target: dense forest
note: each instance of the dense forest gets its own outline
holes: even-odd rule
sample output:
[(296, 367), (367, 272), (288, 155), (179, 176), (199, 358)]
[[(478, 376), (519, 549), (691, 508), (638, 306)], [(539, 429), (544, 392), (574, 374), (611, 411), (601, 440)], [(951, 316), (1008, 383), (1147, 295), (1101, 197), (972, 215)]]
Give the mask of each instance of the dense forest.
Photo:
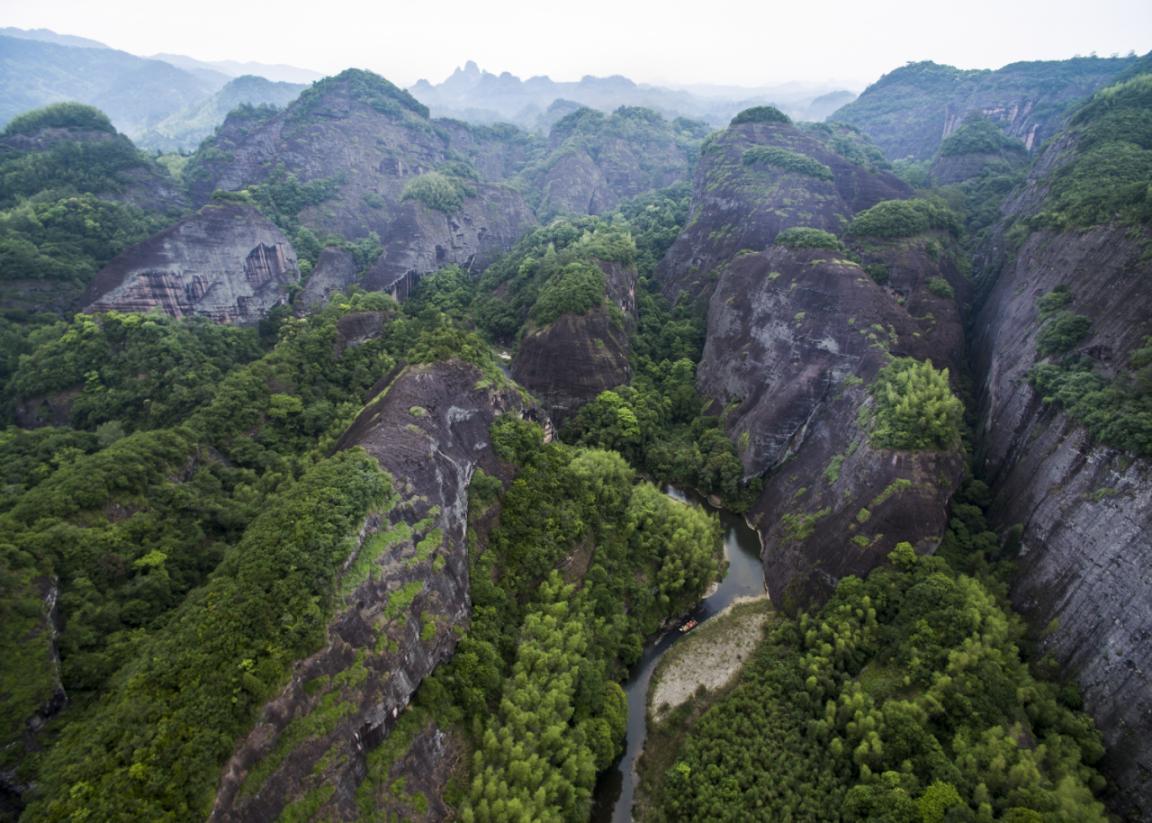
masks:
[[(1136, 280), (1148, 274), (1152, 188), (1152, 78), (1145, 58), (1018, 68), (1050, 105), (1036, 116), (1050, 142), (1035, 146), (989, 102), (1004, 79), (919, 63), (886, 76), (829, 124), (796, 123), (774, 106), (747, 108), (724, 130), (634, 107), (574, 110), (540, 136), (439, 118), (391, 82), (357, 69), (317, 82), (284, 110), (241, 106), (190, 156), (144, 154), (96, 108), (65, 102), (14, 117), (0, 135), (0, 703), (0, 820), (587, 820), (629, 733), (629, 673), (654, 640), (676, 630), (728, 573), (717, 508), (742, 515), (759, 538), (775, 612), (727, 687), (696, 696), (657, 722), (638, 775), (640, 820), (1074, 821), (1142, 818), (1150, 793), (1124, 762), (1147, 751), (1136, 723), (1112, 721), (1111, 707), (1145, 700), (1140, 682), (1102, 690), (1076, 614), (1062, 611), (1077, 568), (1044, 577), (1047, 546), (1112, 544), (1137, 558), (1123, 585), (1139, 586), (1152, 438), (1152, 328)], [(955, 96), (981, 98), (935, 145), (894, 156), (892, 123)], [(264, 239), (249, 243), (204, 236), (221, 219)], [(1084, 575), (1103, 602), (1141, 595)], [(1112, 664), (1137, 671), (1141, 653), (1115, 641)], [(204, 308), (206, 296), (236, 308), (225, 323)], [(888, 95), (909, 83), (919, 91), (903, 109)], [(1012, 392), (1028, 392), (1027, 408), (1003, 410)], [(1033, 501), (1027, 483), (1043, 476), (1047, 498)], [(1059, 514), (1041, 510), (1067, 487)], [(1061, 518), (1086, 530), (1064, 537)]]

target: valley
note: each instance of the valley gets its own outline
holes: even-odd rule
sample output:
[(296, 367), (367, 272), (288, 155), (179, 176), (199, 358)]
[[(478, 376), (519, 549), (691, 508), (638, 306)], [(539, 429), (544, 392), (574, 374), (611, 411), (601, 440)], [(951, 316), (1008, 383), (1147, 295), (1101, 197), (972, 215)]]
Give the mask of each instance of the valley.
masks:
[[(913, 62), (887, 73), (856, 97), (729, 100), (735, 111), (612, 78), (551, 85), (466, 67), (443, 84), (404, 88), (361, 68), (310, 82), (216, 77), (184, 60), (188, 94), (156, 112), (107, 98), (10, 107), (0, 138), (0, 698), (0, 820), (426, 820), (495, 821), (641, 820), (1136, 821), (1152, 817), (1152, 310), (1152, 59), (1134, 56), (1017, 63), (992, 72)], [(23, 55), (4, 70), (82, 50), (90, 72), (142, 70), (131, 55), (102, 47), (2, 36), (0, 47)]]

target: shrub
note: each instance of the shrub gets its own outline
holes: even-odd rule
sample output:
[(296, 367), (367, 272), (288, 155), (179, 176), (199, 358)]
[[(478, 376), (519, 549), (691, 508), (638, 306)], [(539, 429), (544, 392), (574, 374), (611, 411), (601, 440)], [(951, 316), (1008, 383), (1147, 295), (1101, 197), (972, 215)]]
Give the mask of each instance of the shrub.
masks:
[(848, 232), (849, 236), (888, 239), (911, 237), (933, 230), (943, 230), (955, 235), (959, 234), (960, 224), (955, 215), (946, 207), (921, 199), (883, 201), (856, 215), (849, 225)]
[(823, 230), (807, 227), (792, 227), (779, 233), (774, 242), (778, 245), (794, 248), (817, 248), (844, 251), (843, 245), (837, 237), (829, 232)]
[(1087, 317), (1061, 309), (1051, 314), (1040, 330), (1037, 339), (1037, 350), (1043, 356), (1059, 354), (1069, 351), (1086, 338), (1090, 332), (1091, 322)]
[(465, 195), (464, 188), (455, 179), (440, 172), (433, 171), (412, 178), (405, 187), (402, 197), (403, 200), (415, 199), (430, 208), (450, 214), (461, 208)]
[(964, 123), (943, 141), (939, 150), (940, 156), (944, 157), (968, 154), (992, 154), (1004, 152), (1023, 154), (1027, 151), (1022, 143), (1007, 136), (996, 124), (985, 118), (974, 118)]
[(951, 392), (948, 369), (936, 370), (929, 361), (919, 361), (913, 358), (896, 358), (879, 372), (871, 390), (875, 405), (871, 435), (872, 443), (881, 448), (909, 450), (939, 450), (951, 448), (959, 442), (963, 418), (963, 403)]
[(731, 121), (730, 126), (752, 123), (768, 123), (791, 124), (791, 119), (778, 109), (773, 106), (758, 106), (741, 111)]
[(784, 171), (825, 180), (833, 180), (833, 173), (829, 167), (806, 155), (777, 147), (765, 146), (756, 146), (746, 150), (741, 157), (745, 166), (771, 166)]
[(956, 296), (954, 290), (945, 278), (938, 276), (930, 278), (928, 282), (927, 287), (929, 292), (935, 296), (947, 299), (952, 299)]

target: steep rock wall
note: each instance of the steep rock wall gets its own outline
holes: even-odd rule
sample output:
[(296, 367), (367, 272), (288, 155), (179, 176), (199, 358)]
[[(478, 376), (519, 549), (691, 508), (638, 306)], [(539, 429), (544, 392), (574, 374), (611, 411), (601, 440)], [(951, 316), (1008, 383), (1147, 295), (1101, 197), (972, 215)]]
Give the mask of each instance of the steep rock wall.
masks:
[(277, 227), (249, 206), (229, 204), (209, 206), (152, 238), (122, 253), (97, 274), (87, 293), (88, 311), (160, 311), (175, 317), (203, 315), (222, 323), (254, 324), (274, 306), (287, 303), (289, 288), (299, 280), (296, 255), (289, 241)]
[(328, 624), (328, 642), (322, 650), (295, 665), (291, 683), (265, 708), (255, 728), (241, 742), (221, 775), (212, 820), (271, 820), (294, 806), (317, 802), (315, 813), (337, 820), (358, 817), (357, 788), (368, 772), (367, 754), (386, 738), (422, 679), (450, 655), (468, 620), (470, 606), (466, 549), (467, 486), (478, 464), (498, 475), (502, 470), (488, 445), (488, 427), (498, 413), (520, 409), (520, 393), (510, 388), (480, 388), (482, 375), (473, 365), (450, 362), (406, 368), (361, 414), (339, 443), (338, 448), (364, 447), (391, 474), (398, 499), (390, 511), (370, 515), (348, 560), (339, 612)]
[(1037, 360), (1037, 335), (1041, 326), (1036, 300), (1060, 286), (1068, 290), (1071, 309), (1092, 319), (1091, 335), (1077, 348), (1104, 373), (1123, 366), (1124, 355), (1152, 332), (1147, 285), (1152, 269), (1143, 252), (1150, 235), (1119, 227), (1102, 227), (1086, 231), (1034, 232), (1008, 260), (974, 324), (973, 350), (979, 389), (983, 467), (996, 495), (990, 515), (1000, 528), (1022, 525), (1020, 570), (1011, 594), (1014, 604), (1043, 635), (1039, 642), (1082, 687), (1086, 709), (1095, 717), (1109, 748), (1103, 766), (1118, 786), (1113, 805), (1137, 820), (1152, 813), (1152, 573), (1152, 471), (1149, 462), (1092, 442), (1083, 428), (1058, 408), (1044, 403), (1027, 381), (1027, 372)]

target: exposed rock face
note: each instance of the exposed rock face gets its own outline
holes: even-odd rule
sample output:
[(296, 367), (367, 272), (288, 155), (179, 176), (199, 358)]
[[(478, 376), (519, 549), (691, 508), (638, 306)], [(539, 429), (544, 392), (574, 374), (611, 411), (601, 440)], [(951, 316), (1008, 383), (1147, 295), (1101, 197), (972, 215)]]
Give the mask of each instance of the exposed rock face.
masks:
[[(795, 250), (772, 246), (765, 253), (740, 256), (724, 267), (709, 306), (708, 335), (698, 374), (700, 391), (726, 412), (726, 424), (738, 447), (748, 476), (765, 476), (764, 492), (751, 513), (764, 538), (766, 575), (773, 600), (788, 609), (828, 596), (841, 576), (867, 573), (899, 541), (908, 540), (922, 552), (934, 549), (946, 526), (947, 503), (964, 467), (959, 452), (909, 452), (873, 449), (858, 414), (870, 402), (867, 387), (891, 354), (933, 359), (938, 367), (954, 364), (962, 352), (963, 335), (955, 301), (925, 292), (923, 282), (943, 271), (960, 287), (963, 281), (955, 267), (935, 265), (922, 249), (932, 238), (872, 251), (896, 263), (888, 289), (876, 284), (859, 266), (827, 250)], [(909, 295), (902, 304), (895, 299), (902, 289)]]
[(651, 190), (668, 186), (686, 178), (697, 146), (708, 131), (697, 124), (670, 123), (655, 112), (646, 109), (622, 108), (607, 117), (590, 109), (580, 109), (554, 124), (549, 137), (549, 157), (543, 164), (527, 173), (528, 180), (540, 195), (538, 210), (541, 215), (568, 214), (602, 214), (610, 212), (623, 200)]
[[(300, 212), (301, 224), (323, 233), (358, 241), (376, 232), (384, 249), (378, 261), (368, 269), (359, 285), (369, 289), (403, 293), (418, 276), (450, 264), (484, 266), (520, 238), (536, 221), (521, 196), (510, 188), (482, 179), (466, 181), (462, 205), (445, 213), (404, 197), (408, 184), (418, 176), (441, 169), (463, 156), (477, 158), (477, 166), (492, 174), (517, 166), (514, 154), (493, 150), (498, 139), (487, 131), (473, 136), (463, 124), (440, 125), (428, 119), (426, 109), (405, 93), (369, 72), (351, 70), (318, 83), (282, 112), (269, 116), (232, 115), (191, 165), (191, 189), (198, 202), (206, 202), (215, 189), (235, 190), (292, 175), (304, 183), (326, 182), (334, 188), (333, 196)], [(456, 152), (453, 137), (461, 138), (464, 150)]]
[(635, 320), (635, 270), (617, 263), (601, 262), (600, 267), (605, 272), (606, 294), (613, 307), (600, 306), (582, 315), (564, 315), (545, 327), (529, 329), (519, 343), (511, 367), (513, 377), (540, 399), (558, 424), (603, 391), (628, 382), (631, 376), (629, 331)]
[[(909, 196), (910, 188), (889, 173), (872, 171), (848, 161), (811, 134), (786, 124), (749, 123), (735, 126), (707, 141), (694, 179), (692, 207), (687, 226), (672, 245), (661, 264), (659, 274), (666, 296), (675, 299), (682, 291), (694, 298), (707, 297), (715, 281), (716, 268), (742, 251), (763, 251), (786, 227), (805, 226), (839, 233), (851, 215), (880, 201)], [(808, 156), (827, 168), (832, 179), (823, 179), (766, 164), (749, 165), (745, 153), (760, 146), (778, 148)]]
[(323, 249), (316, 264), (295, 302), (299, 310), (313, 310), (327, 303), (334, 295), (343, 291), (358, 281), (360, 268), (353, 254), (345, 248), (332, 246)]
[[(323, 796), (317, 813), (332, 820), (357, 818), (357, 788), (374, 769), (370, 752), (386, 738), (421, 680), (450, 655), (468, 620), (470, 606), (465, 542), (468, 482), (478, 464), (497, 475), (502, 471), (488, 444), (488, 428), (497, 413), (519, 409), (520, 395), (512, 389), (478, 388), (482, 375), (473, 365), (451, 362), (407, 368), (363, 412), (342, 439), (338, 448), (364, 447), (392, 475), (397, 499), (390, 512), (371, 515), (363, 527), (359, 546), (349, 559), (341, 610), (329, 624), (327, 646), (311, 657), (296, 664), (290, 684), (266, 708), (254, 729), (238, 746), (221, 779), (211, 819), (268, 821), (308, 796)], [(430, 769), (444, 757), (445, 740), (433, 729), (409, 748), (406, 758), (426, 757)]]
[(211, 205), (141, 244), (122, 253), (97, 274), (87, 292), (88, 311), (110, 310), (144, 312), (157, 309), (175, 317), (204, 315), (218, 322), (245, 324), (256, 323), (270, 308), (287, 302), (289, 288), (300, 279), (294, 249), (280, 230), (252, 208), (238, 204)]
[(1135, 63), (1136, 58), (1092, 58), (1047, 62), (1025, 62), (1008, 65), (996, 71), (962, 70), (929, 62), (915, 63), (892, 71), (865, 90), (858, 99), (833, 113), (828, 119), (857, 127), (872, 138), (890, 159), (931, 159), (943, 140), (973, 114), (985, 116), (1001, 125), (1006, 133), (1021, 140), (1029, 151), (1038, 148), (1058, 131), (1071, 108)]
[[(1152, 331), (1148, 288), (1152, 266), (1144, 255), (1147, 228), (1135, 237), (1123, 227), (1103, 227), (1085, 231), (1033, 232), (1016, 255), (1010, 256), (976, 321), (973, 348), (979, 382), (983, 463), (996, 496), (991, 515), (998, 526), (1023, 525), (1020, 571), (1012, 592), (1013, 603), (1043, 635), (1041, 651), (1051, 653), (1081, 685), (1086, 708), (1094, 716), (1109, 748), (1103, 766), (1120, 788), (1113, 805), (1136, 820), (1152, 813), (1152, 587), (1152, 467), (1149, 462), (1091, 442), (1084, 429), (1057, 408), (1043, 404), (1025, 377), (1037, 358), (1038, 298), (1061, 286), (1069, 290), (1071, 309), (1092, 319), (1092, 334), (1077, 348), (1104, 373), (1125, 365), (1126, 355)], [(1015, 204), (1032, 205), (1036, 200), (1026, 192)], [(1040, 168), (1056, 163), (1050, 157)]]

